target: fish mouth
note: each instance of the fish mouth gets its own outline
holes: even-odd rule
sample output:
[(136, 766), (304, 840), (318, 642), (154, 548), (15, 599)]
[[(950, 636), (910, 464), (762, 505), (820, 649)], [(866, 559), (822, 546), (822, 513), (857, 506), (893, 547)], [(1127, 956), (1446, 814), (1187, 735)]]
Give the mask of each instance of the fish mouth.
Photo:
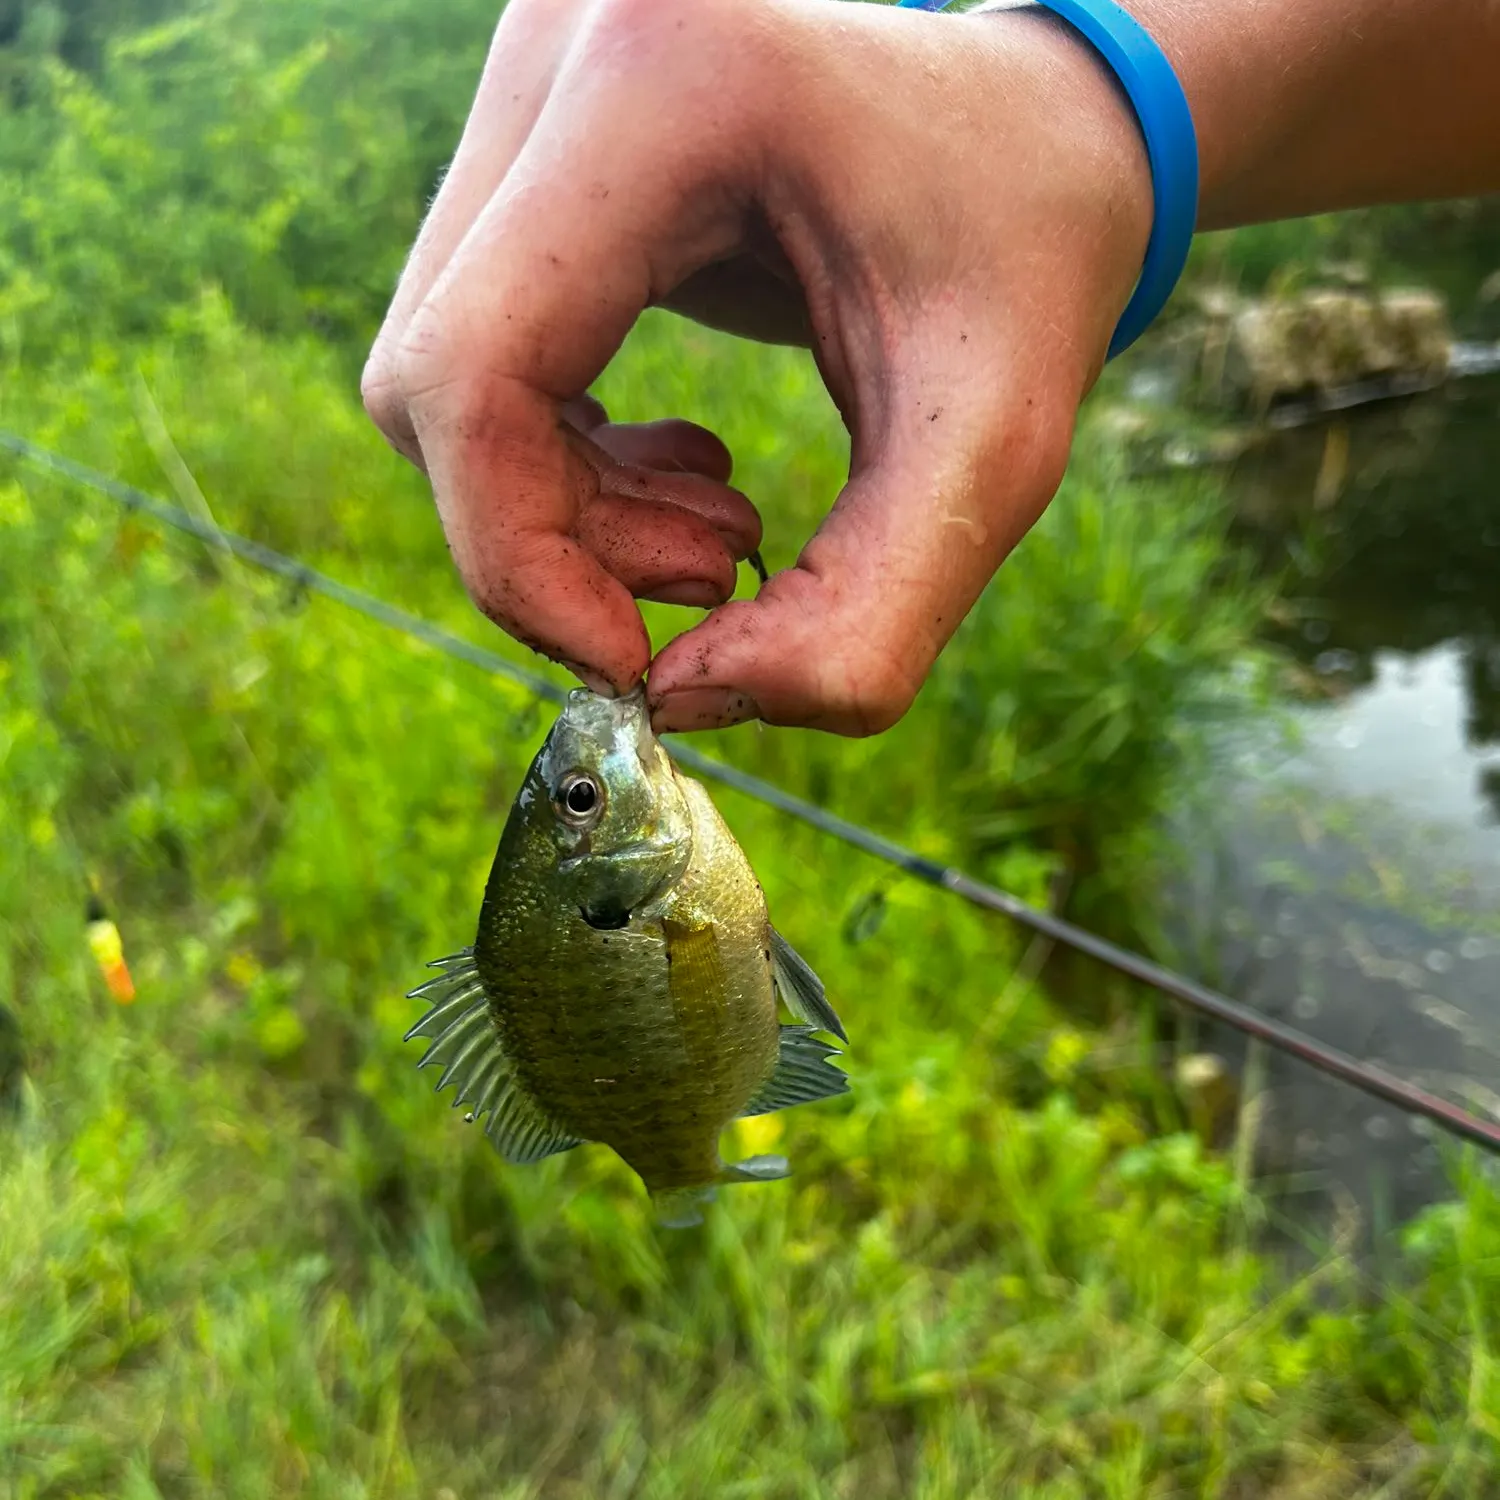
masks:
[(585, 740), (599, 746), (633, 744), (638, 760), (648, 776), (658, 769), (658, 758), (664, 758), (650, 723), (643, 679), (629, 692), (616, 698), (606, 698), (588, 689), (577, 689), (570, 694), (561, 719), (569, 729)]
[(578, 688), (569, 693), (561, 717), (561, 722), (581, 736), (602, 745), (611, 743), (621, 730), (644, 722), (650, 727), (643, 680), (627, 693), (617, 697), (608, 697), (586, 688)]

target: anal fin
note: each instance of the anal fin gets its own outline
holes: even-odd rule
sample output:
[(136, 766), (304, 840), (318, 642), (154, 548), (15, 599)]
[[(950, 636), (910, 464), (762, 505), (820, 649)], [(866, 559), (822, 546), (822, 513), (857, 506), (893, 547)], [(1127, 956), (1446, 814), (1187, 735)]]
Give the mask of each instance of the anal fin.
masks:
[(724, 1182), (764, 1182), (781, 1180), (791, 1176), (787, 1158), (777, 1155), (757, 1155), (745, 1159), (739, 1163), (723, 1166), (719, 1179)]
[(837, 1050), (817, 1039), (809, 1025), (793, 1025), (780, 1027), (780, 1050), (777, 1064), (770, 1077), (740, 1112), (741, 1117), (753, 1116), (846, 1093), (849, 1088), (848, 1075), (828, 1064), (827, 1057), (837, 1054)]
[(443, 1065), (437, 1092), (451, 1083), (455, 1086), (454, 1106), (470, 1102), (474, 1118), (490, 1115), (484, 1132), (504, 1159), (514, 1164), (529, 1164), (577, 1146), (581, 1141), (552, 1120), (519, 1081), (488, 1009), (488, 1005), (470, 949), (434, 964), (444, 969), (443, 975), (415, 989), (407, 998), (425, 998), (432, 1008), (407, 1032), (405, 1040), (421, 1037), (431, 1042), (417, 1067)]
[(791, 1175), (785, 1157), (761, 1154), (732, 1165), (721, 1165), (715, 1183), (656, 1190), (650, 1194), (656, 1224), (663, 1228), (689, 1228), (703, 1223), (703, 1208), (716, 1198), (718, 1184), (778, 1181)]

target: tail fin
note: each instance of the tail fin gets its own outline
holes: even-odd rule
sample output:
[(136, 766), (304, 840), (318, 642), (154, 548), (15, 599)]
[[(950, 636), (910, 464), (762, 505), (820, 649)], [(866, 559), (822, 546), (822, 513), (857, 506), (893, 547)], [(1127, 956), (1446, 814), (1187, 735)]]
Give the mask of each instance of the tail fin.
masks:
[(717, 1190), (714, 1185), (693, 1187), (656, 1190), (650, 1194), (656, 1222), (659, 1227), (673, 1229), (691, 1228), (703, 1223), (703, 1206), (716, 1198)]
[(684, 1228), (693, 1227), (703, 1222), (703, 1206), (716, 1198), (718, 1183), (762, 1182), (781, 1180), (791, 1174), (785, 1157), (770, 1155), (749, 1157), (738, 1164), (721, 1166), (716, 1183), (691, 1187), (653, 1190), (651, 1196), (657, 1224), (664, 1228)]

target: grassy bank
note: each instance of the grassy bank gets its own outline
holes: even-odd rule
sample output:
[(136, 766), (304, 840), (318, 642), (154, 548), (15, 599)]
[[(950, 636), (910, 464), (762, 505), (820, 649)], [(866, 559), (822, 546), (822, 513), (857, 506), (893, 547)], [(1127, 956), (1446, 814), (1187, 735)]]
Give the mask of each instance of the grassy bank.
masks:
[[(1101, 992), (1072, 1020), (1027, 981), (1023, 937), (727, 792), (717, 798), (763, 880), (776, 922), (819, 969), (854, 1038), (849, 1099), (740, 1126), (738, 1147), (787, 1151), (792, 1182), (728, 1194), (702, 1233), (658, 1237), (637, 1183), (601, 1148), (510, 1170), (431, 1093), (399, 1039), (418, 1009), (401, 998), (428, 959), (468, 940), (500, 822), (546, 719), (523, 694), (7, 461), (0, 470), (0, 992), (25, 1053), (0, 1090), (0, 1497), (884, 1496), (1487, 1495), (1500, 1441), (1495, 1366), (1500, 1197), (1475, 1175), (1391, 1249), (1388, 1289), (1375, 1295), (1337, 1244), (1293, 1280), (1255, 1254), (1256, 1202), (1192, 1135), (1161, 1086), (1140, 997)], [(423, 486), (373, 435), (352, 392), (359, 348), (420, 206), (428, 143), (451, 125), (489, 16), (454, 6), (456, 37), (432, 39), (413, 4), (213, 6), (82, 59), (91, 75), (12, 49), (11, 180), (26, 179), (0, 234), (9, 264), (0, 424), (149, 489), (198, 505), (184, 470), (216, 518), (488, 644), (508, 648), (463, 600)], [(1161, 812), (1196, 786), (1209, 724), (1262, 703), (1248, 656), (1263, 602), (1235, 565), (1213, 489), (1127, 485), (1086, 430), (1063, 496), (992, 588), (904, 724), (867, 744), (743, 727), (706, 747), (1040, 902), (1066, 870), (1080, 914), (1123, 931), (1149, 932)], [(653, 318), (600, 386), (617, 416), (686, 414), (726, 433), (742, 485), (766, 511), (770, 565), (786, 565), (842, 475), (844, 438), (805, 358), (733, 344)], [(83, 946), (83, 902), (93, 877), (120, 921), (140, 995), (129, 1008), (109, 1000)], [(149, 262), (129, 226), (177, 194), (179, 261)], [(206, 186), (180, 141), (200, 136), (221, 154)], [(693, 617), (662, 607), (650, 617), (661, 634)]]

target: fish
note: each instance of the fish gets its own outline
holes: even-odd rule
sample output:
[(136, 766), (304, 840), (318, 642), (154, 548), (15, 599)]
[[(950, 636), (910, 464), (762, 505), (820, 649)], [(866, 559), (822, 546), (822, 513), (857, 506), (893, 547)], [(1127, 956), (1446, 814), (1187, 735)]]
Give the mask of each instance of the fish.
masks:
[(506, 1162), (528, 1165), (591, 1141), (609, 1146), (641, 1179), (663, 1227), (696, 1225), (721, 1184), (776, 1180), (790, 1175), (785, 1158), (766, 1155), (726, 1164), (719, 1155), (719, 1135), (735, 1120), (833, 1097), (849, 1091), (849, 1075), (829, 1061), (848, 1038), (818, 976), (770, 923), (765, 896), (750, 864), (702, 784), (677, 769), (651, 728), (643, 683), (614, 699), (581, 687), (571, 692), (517, 791), (496, 851), (471, 946), (431, 964), (443, 972), (409, 993), (431, 1007), (405, 1036), (430, 1042), (417, 1067), (442, 1067), (435, 1090), (454, 1086), (453, 1108), (464, 1105)]

